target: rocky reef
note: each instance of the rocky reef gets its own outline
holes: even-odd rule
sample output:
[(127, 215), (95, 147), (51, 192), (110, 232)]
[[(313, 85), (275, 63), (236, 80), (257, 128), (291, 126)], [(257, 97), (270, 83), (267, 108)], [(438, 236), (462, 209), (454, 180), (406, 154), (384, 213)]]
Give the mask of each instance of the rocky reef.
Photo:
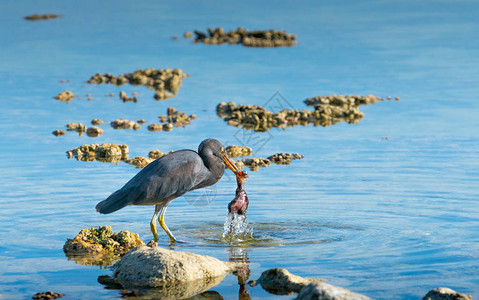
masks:
[(102, 120), (95, 118), (91, 120), (91, 124), (97, 126), (102, 125), (104, 122)]
[(83, 229), (72, 239), (68, 238), (63, 247), (63, 249), (68, 258), (72, 258), (78, 263), (92, 265), (109, 265), (120, 256), (124, 254), (135, 247), (144, 245), (137, 234), (126, 231), (121, 231), (118, 233), (113, 233), (111, 226), (101, 226), (98, 228)]
[[(273, 163), (280, 165), (291, 165), (292, 160), (296, 160), (304, 158), (304, 156), (296, 153), (277, 153), (272, 155), (265, 159), (260, 157), (252, 158), (244, 158), (235, 162), (236, 166), (240, 169), (242, 169), (246, 166), (252, 171), (257, 171), (261, 167), (266, 167)], [(226, 148), (229, 156), (234, 158), (242, 156), (246, 156), (251, 155), (251, 148), (247, 147), (239, 146), (230, 146)], [(228, 153), (228, 148), (231, 150)]]
[[(195, 43), (201, 43), (214, 45), (229, 44), (241, 44), (247, 47), (289, 47), (297, 44), (295, 35), (286, 33), (285, 31), (273, 30), (254, 30), (250, 31), (244, 28), (240, 28), (227, 32), (221, 27), (214, 29), (209, 27), (207, 33), (196, 30), (194, 32), (196, 36), (194, 42)], [(185, 37), (188, 35), (185, 32)]]
[[(190, 75), (183, 73), (181, 69), (156, 69), (150, 68), (144, 70), (140, 69), (131, 73), (127, 73), (116, 76), (110, 73), (102, 74), (98, 73), (92, 76), (87, 82), (91, 84), (113, 84), (119, 86), (123, 85), (127, 83), (134, 85), (143, 85), (150, 89), (155, 91), (154, 99), (159, 100), (169, 99), (177, 94), (182, 84), (182, 79), (187, 77)], [(126, 93), (123, 98), (120, 94), (120, 98), (125, 101)]]
[(364, 114), (358, 110), (359, 105), (373, 104), (382, 99), (373, 95), (365, 96), (352, 96), (334, 95), (332, 96), (321, 96), (305, 99), (305, 104), (309, 106), (314, 106), (314, 111), (307, 110), (285, 109), (278, 112), (272, 112), (261, 106), (255, 105), (237, 105), (233, 102), (223, 102), (218, 104), (216, 108), (217, 115), (225, 120), (230, 126), (240, 127), (260, 132), (264, 132), (272, 128), (284, 128), (299, 125), (305, 126), (311, 124), (324, 127), (345, 121), (351, 124), (355, 124), (364, 117)]
[(66, 152), (69, 159), (74, 157), (78, 160), (87, 161), (92, 161), (96, 160), (104, 162), (116, 162), (128, 159), (129, 148), (126, 144), (121, 145), (115, 144), (85, 144), (70, 150)]

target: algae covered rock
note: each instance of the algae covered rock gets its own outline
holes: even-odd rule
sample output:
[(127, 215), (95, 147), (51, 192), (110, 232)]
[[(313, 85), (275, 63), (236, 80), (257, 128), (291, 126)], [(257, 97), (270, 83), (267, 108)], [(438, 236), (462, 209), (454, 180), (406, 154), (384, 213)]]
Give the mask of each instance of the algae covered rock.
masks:
[(290, 165), (292, 160), (296, 160), (304, 158), (304, 156), (296, 153), (290, 154), (292, 153), (278, 153), (268, 157), (267, 159), (276, 164), (281, 165)]
[(429, 291), (422, 299), (423, 300), (471, 300), (472, 296), (467, 294), (459, 293), (449, 288), (444, 287), (440, 287)]
[(266, 131), (272, 128), (283, 128), (300, 125), (305, 126), (311, 124), (324, 127), (345, 121), (351, 124), (356, 124), (364, 117), (363, 113), (359, 111), (358, 106), (372, 104), (383, 99), (372, 95), (364, 96), (352, 96), (334, 95), (332, 96), (321, 96), (305, 99), (305, 104), (309, 106), (314, 106), (314, 111), (304, 109), (300, 110), (294, 109), (283, 109), (278, 112), (273, 112), (268, 110), (264, 107), (257, 105), (237, 105), (233, 102), (222, 102), (217, 105), (216, 110), (218, 116), (224, 119), (229, 125), (246, 129), (262, 132)]
[[(98, 73), (92, 76), (87, 82), (91, 84), (100, 84), (105, 83), (120, 86), (127, 83), (134, 85), (143, 85), (150, 89), (155, 91), (154, 99), (159, 100), (169, 99), (177, 94), (182, 83), (182, 79), (190, 76), (179, 69), (154, 69), (150, 68), (144, 70), (140, 69), (131, 73), (127, 73), (116, 76), (109, 73), (103, 74)], [(124, 92), (120, 93), (120, 97), (124, 102), (137, 100), (136, 97), (128, 98)]]
[(131, 159), (129, 159), (125, 160), (125, 162), (131, 165), (135, 165), (137, 169), (138, 168), (143, 168), (145, 167), (155, 159), (139, 156), (136, 157)]
[[(156, 149), (151, 151), (150, 151), (148, 155), (149, 157), (149, 158), (153, 159), (157, 159), (164, 156), (168, 154), (169, 153), (165, 153), (159, 150), (160, 149)], [(170, 152), (172, 152), (171, 150)]]
[(74, 98), (75, 96), (73, 92), (69, 91), (64, 91), (55, 96), (54, 98), (60, 101), (67, 102), (68, 102)]
[(244, 156), (248, 156), (252, 154), (252, 148), (246, 146), (242, 146), (232, 145), (226, 147), (226, 151), (229, 156), (233, 158)]
[(122, 231), (118, 233), (113, 233), (111, 226), (101, 226), (98, 228), (83, 229), (72, 239), (68, 238), (63, 247), (64, 253), (70, 258), (74, 258), (79, 264), (107, 265), (110, 264), (120, 256), (135, 247), (144, 245), (137, 234), (126, 231)]
[(159, 116), (159, 121), (165, 124), (155, 123), (148, 126), (148, 131), (171, 131), (175, 127), (184, 127), (190, 124), (191, 120), (196, 118), (196, 116), (192, 114), (188, 116), (185, 112), (178, 111), (173, 107), (167, 107), (167, 115), (163, 115)]
[(118, 119), (111, 122), (111, 126), (115, 129), (132, 129), (136, 130), (140, 129), (141, 126), (136, 122), (135, 121), (131, 121), (124, 119)]
[(194, 43), (202, 43), (212, 45), (220, 45), (226, 43), (231, 44), (241, 44), (247, 47), (276, 47), (293, 46), (297, 44), (295, 35), (289, 34), (284, 31), (272, 30), (256, 30), (250, 31), (244, 28), (240, 28), (227, 32), (226, 33), (222, 27), (215, 28), (217, 29), (208, 28), (208, 33), (206, 33), (196, 30), (194, 32), (196, 36)]
[(125, 287), (131, 286), (142, 287), (163, 287), (188, 284), (201, 285), (216, 282), (218, 277), (223, 277), (227, 274), (231, 273), (236, 265), (235, 263), (223, 262), (213, 257), (184, 252), (168, 250), (157, 247), (145, 247), (136, 248), (126, 254), (120, 261), (115, 264), (115, 271), (113, 275), (113, 279)]
[(259, 168), (260, 167), (266, 167), (270, 165), (270, 161), (267, 159), (262, 158), (258, 157), (259, 158), (246, 158), (242, 160), (243, 164), (248, 167), (253, 171), (257, 171)]
[(88, 161), (92, 161), (96, 160), (106, 162), (116, 162), (124, 160), (128, 158), (129, 149), (127, 145), (109, 144), (85, 144), (70, 150), (66, 152), (69, 159), (74, 157), (78, 160)]
[(69, 123), (65, 126), (67, 127), (67, 131), (76, 131), (80, 136), (85, 132), (87, 131), (87, 127), (81, 123)]

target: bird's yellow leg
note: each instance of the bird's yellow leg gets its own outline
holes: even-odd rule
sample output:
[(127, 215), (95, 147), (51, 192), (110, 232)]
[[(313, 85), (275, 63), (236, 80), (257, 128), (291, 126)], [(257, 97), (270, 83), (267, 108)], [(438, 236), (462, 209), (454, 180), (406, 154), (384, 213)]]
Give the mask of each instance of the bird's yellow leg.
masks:
[(155, 208), (155, 212), (150, 223), (150, 228), (154, 238), (154, 242), (158, 242), (157, 228), (156, 225), (156, 219), (158, 215), (160, 209), (157, 205)]
[(160, 211), (160, 213), (158, 219), (160, 226), (162, 227), (169, 237), (171, 242), (172, 243), (176, 241), (176, 239), (172, 233), (167, 226), (164, 220), (164, 216), (166, 212), (166, 208), (168, 207), (162, 207)]

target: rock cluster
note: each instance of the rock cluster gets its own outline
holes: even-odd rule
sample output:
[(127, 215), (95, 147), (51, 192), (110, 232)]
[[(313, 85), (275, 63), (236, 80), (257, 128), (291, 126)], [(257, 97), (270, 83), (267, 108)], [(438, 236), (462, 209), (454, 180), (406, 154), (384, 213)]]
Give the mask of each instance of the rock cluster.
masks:
[(194, 32), (196, 36), (194, 42), (197, 43), (211, 44), (218, 45), (226, 43), (231, 44), (241, 44), (247, 47), (274, 47), (293, 46), (297, 44), (295, 35), (286, 33), (285, 31), (271, 30), (257, 30), (249, 31), (245, 28), (241, 28), (227, 32), (225, 32), (223, 28), (219, 27), (215, 29), (209, 28), (207, 33), (196, 30)]
[(233, 158), (245, 156), (248, 156), (252, 154), (252, 148), (246, 146), (242, 146), (232, 145), (226, 147), (226, 151), (228, 155), (229, 156)]
[(35, 294), (32, 298), (32, 300), (47, 300), (60, 298), (64, 296), (65, 295), (61, 293), (57, 293), (50, 291), (46, 291), (48, 292), (40, 292)]
[(186, 113), (178, 111), (173, 107), (167, 107), (167, 116), (163, 115), (159, 116), (160, 123), (155, 123), (148, 126), (148, 131), (171, 131), (175, 127), (184, 127), (189, 124), (190, 124), (191, 120), (196, 119), (196, 115), (192, 114), (188, 116)]
[(61, 130), (56, 130), (51, 133), (56, 136), (61, 136), (65, 135), (65, 131)]
[(56, 14), (32, 14), (34, 15), (26, 16), (23, 18), (26, 20), (32, 21), (45, 20), (54, 19), (62, 17), (62, 15)]
[(188, 74), (183, 73), (181, 69), (155, 69), (151, 68), (144, 70), (140, 69), (131, 73), (127, 73), (116, 76), (109, 73), (103, 74), (98, 73), (94, 75), (89, 79), (88, 83), (93, 84), (100, 84), (105, 83), (120, 86), (127, 83), (134, 85), (143, 85), (156, 92), (154, 98), (157, 100), (162, 100), (170, 98), (177, 94), (182, 83), (182, 79), (188, 77)]
[[(159, 149), (156, 149), (149, 152), (149, 158), (153, 159), (157, 159), (162, 157), (168, 154), (168, 153), (161, 152)], [(172, 152), (174, 151), (169, 151)]]
[(132, 129), (136, 130), (140, 129), (140, 125), (136, 122), (123, 119), (118, 119), (111, 122), (111, 126), (115, 129)]
[(64, 91), (53, 97), (56, 99), (64, 102), (68, 102), (74, 98), (75, 96), (73, 92), (69, 91)]
[(296, 153), (292, 154), (288, 153), (278, 153), (268, 157), (267, 159), (272, 162), (278, 165), (290, 165), (292, 160), (296, 160), (304, 158), (304, 156)]
[(78, 160), (88, 161), (92, 161), (96, 160), (104, 162), (116, 162), (128, 159), (128, 155), (129, 149), (127, 145), (109, 144), (86, 144), (70, 150), (66, 152), (69, 159), (74, 157)]
[(375, 103), (381, 99), (375, 96), (349, 96), (336, 95), (332, 96), (321, 96), (307, 99), (303, 102), (310, 106), (314, 106), (314, 111), (305, 110), (284, 109), (279, 112), (272, 112), (261, 106), (255, 105), (237, 105), (233, 102), (223, 102), (218, 104), (216, 108), (217, 115), (227, 121), (229, 125), (262, 132), (266, 131), (272, 128), (285, 128), (289, 126), (303, 125), (304, 126), (311, 124), (324, 127), (345, 121), (351, 124), (355, 124), (364, 117), (363, 113), (359, 111), (358, 106), (362, 105)]
[(87, 128), (86, 132), (89, 137), (97, 137), (102, 135), (104, 131), (101, 128), (94, 126)]
[(88, 253), (88, 257), (78, 257), (83, 258), (76, 262), (84, 262), (87, 264), (102, 264), (106, 261), (116, 258), (111, 256), (119, 256), (124, 254), (133, 248), (139, 246), (144, 246), (144, 243), (139, 238), (138, 234), (132, 233), (128, 231), (121, 231), (118, 233), (113, 233), (111, 226), (101, 226), (98, 228), (83, 229), (72, 239), (68, 238), (63, 247), (65, 254), (70, 257)]
[(130, 101), (134, 101), (132, 102), (137, 103), (138, 101), (138, 100), (136, 96), (130, 97), (128, 97), (124, 91), (120, 91), (119, 98), (125, 103)]

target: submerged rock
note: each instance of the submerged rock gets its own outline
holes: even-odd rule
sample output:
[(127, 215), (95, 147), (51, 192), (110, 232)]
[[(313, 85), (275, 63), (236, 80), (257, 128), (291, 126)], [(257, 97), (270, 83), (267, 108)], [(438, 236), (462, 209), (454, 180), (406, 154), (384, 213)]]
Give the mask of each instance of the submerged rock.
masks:
[(184, 252), (168, 250), (157, 247), (148, 247), (138, 247), (127, 253), (115, 266), (115, 271), (113, 275), (113, 279), (124, 287), (164, 287), (167, 289), (174, 287), (183, 286), (208, 286), (212, 282), (218, 282), (218, 277), (222, 279), (225, 275), (230, 273), (234, 270), (236, 263), (223, 262), (213, 257)]
[(252, 154), (252, 148), (246, 146), (242, 146), (232, 145), (226, 147), (226, 151), (229, 156), (233, 158), (244, 156), (248, 156)]
[(459, 293), (449, 288), (441, 287), (429, 291), (422, 299), (423, 300), (471, 300), (472, 296), (467, 294)]
[[(179, 69), (154, 69), (150, 68), (144, 70), (140, 69), (131, 73), (127, 73), (116, 76), (109, 73), (103, 74), (98, 73), (92, 76), (87, 82), (91, 84), (100, 84), (105, 83), (120, 86), (127, 83), (134, 85), (143, 85), (150, 89), (155, 91), (155, 96), (153, 97), (157, 100), (161, 100), (170, 98), (177, 94), (182, 83), (182, 79), (190, 76)], [(123, 92), (123, 98), (120, 92), (120, 98), (125, 102), (126, 93)], [(137, 97), (132, 97), (133, 101)]]
[(68, 238), (63, 247), (65, 254), (70, 258), (74, 258), (76, 262), (81, 264), (104, 265), (110, 264), (120, 256), (124, 254), (131, 249), (135, 247), (144, 245), (137, 234), (127, 231), (121, 231), (118, 233), (113, 233), (111, 226), (101, 226), (98, 228), (83, 229), (72, 239)]
[(116, 162), (124, 160), (128, 158), (129, 149), (127, 145), (109, 144), (85, 144), (70, 150), (66, 152), (69, 159), (74, 157), (78, 160), (88, 161), (92, 161), (96, 160), (104, 162)]
[(100, 128), (95, 126), (88, 128), (86, 132), (89, 137), (97, 137), (102, 135), (104, 131)]
[(136, 122), (135, 121), (131, 121), (124, 119), (118, 119), (111, 122), (111, 126), (115, 129), (132, 129), (136, 130), (140, 129), (141, 126)]
[(272, 268), (274, 269), (269, 269), (263, 272), (260, 277), (256, 282), (261, 284), (262, 288), (269, 292), (273, 294), (280, 295), (289, 295), (294, 293), (298, 293), (306, 286), (311, 283), (321, 282), (324, 281), (323, 279), (305, 278), (291, 274), (288, 270), (281, 268)]
[(371, 298), (361, 294), (355, 293), (351, 291), (344, 288), (338, 287), (322, 282), (314, 282), (316, 283), (311, 283), (302, 288), (297, 296), (296, 300), (370, 300)]
[(206, 33), (196, 30), (194, 32), (196, 36), (194, 43), (199, 43), (219, 45), (224, 43), (233, 44), (241, 44), (247, 47), (274, 47), (293, 46), (297, 44), (295, 35), (289, 34), (284, 31), (272, 30), (255, 30), (251, 31), (241, 28), (227, 32), (225, 32), (223, 28), (219, 27), (215, 29), (208, 28), (208, 33)]
[(74, 98), (75, 96), (73, 92), (69, 91), (64, 91), (55, 96), (54, 98), (61, 101), (68, 102)]
[(54, 19), (63, 17), (61, 16), (63, 15), (55, 14), (32, 14), (34, 15), (26, 16), (23, 18), (26, 20), (32, 21), (47, 20)]

